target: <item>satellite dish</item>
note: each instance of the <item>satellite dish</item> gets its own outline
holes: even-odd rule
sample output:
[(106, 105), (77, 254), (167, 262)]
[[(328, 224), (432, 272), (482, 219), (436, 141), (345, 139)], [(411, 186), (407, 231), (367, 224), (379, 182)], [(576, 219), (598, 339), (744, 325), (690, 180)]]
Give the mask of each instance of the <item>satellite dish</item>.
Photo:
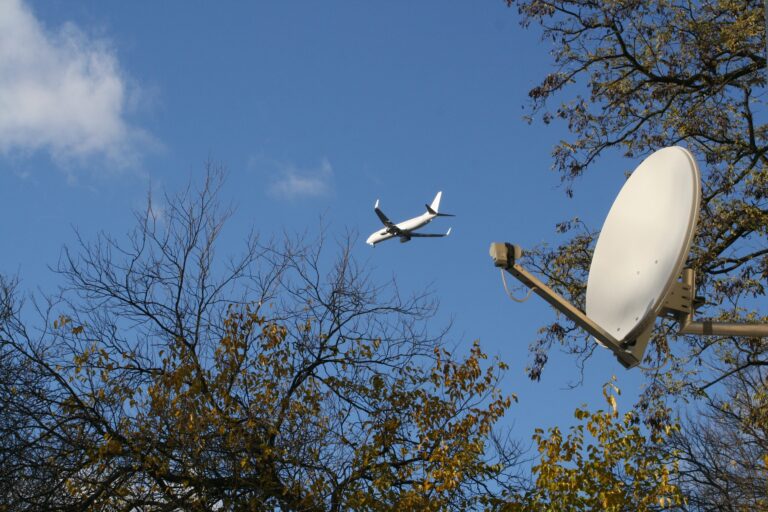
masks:
[(645, 159), (632, 174), (621, 189), (608, 214), (595, 248), (590, 268), (586, 293), (586, 315), (617, 340), (632, 340), (644, 331), (660, 312), (667, 294), (676, 282), (686, 260), (694, 234), (701, 193), (699, 170), (691, 154), (682, 147), (675, 146), (658, 150)]
[(695, 269), (683, 267), (694, 235), (701, 193), (700, 174), (692, 155), (682, 147), (668, 147), (655, 152), (643, 161), (625, 183), (610, 209), (593, 254), (586, 290), (586, 314), (521, 265), (522, 248), (509, 243), (491, 243), (490, 254), (496, 266), (509, 273), (567, 317), (595, 337), (598, 343), (610, 349), (625, 368), (635, 367), (642, 359), (657, 315), (671, 316), (677, 320), (680, 334), (727, 336), (768, 337), (768, 323), (717, 322), (707, 319), (695, 321)]

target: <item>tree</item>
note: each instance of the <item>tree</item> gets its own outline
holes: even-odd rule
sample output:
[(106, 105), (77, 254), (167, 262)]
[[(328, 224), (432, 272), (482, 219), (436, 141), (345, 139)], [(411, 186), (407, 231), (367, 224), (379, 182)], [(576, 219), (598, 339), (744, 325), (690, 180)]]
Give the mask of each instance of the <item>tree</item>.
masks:
[(740, 373), (737, 378), (731, 379), (721, 396), (709, 397), (704, 402), (685, 423), (687, 428), (672, 435), (668, 443), (668, 449), (680, 463), (681, 469), (674, 480), (686, 495), (691, 510), (736, 512), (768, 509), (768, 389), (765, 384), (765, 372), (753, 371)]
[(15, 429), (17, 442), (2, 445), (2, 456), (18, 463), (1, 478), (25, 479), (26, 485), (3, 487), (3, 500), (11, 509), (180, 510), (318, 510), (461, 509), (489, 502), (507, 485), (518, 451), (514, 445), (494, 443), (493, 426), (511, 405), (512, 396), (503, 395), (497, 387), (504, 363), (488, 363), (476, 342), (465, 358), (456, 358), (442, 347), (443, 331), (430, 336), (428, 321), (436, 308), (426, 293), (402, 298), (394, 283), (379, 286), (353, 261), (349, 237), (340, 244), (338, 257), (328, 266), (321, 238), (307, 243), (294, 239), (264, 244), (249, 236), (243, 256), (230, 260), (223, 271), (216, 263), (215, 248), (228, 214), (216, 201), (222, 176), (210, 169), (203, 187), (166, 200), (162, 218), (150, 204), (126, 243), (102, 234), (91, 244), (81, 239), (78, 251), (65, 250), (57, 270), (67, 283), (59, 296), (39, 307), (43, 320), (33, 336), (9, 296), (1, 334), (3, 352), (22, 365), (28, 382), (3, 387), (10, 419), (27, 416), (26, 424), (3, 422), (4, 435)]
[[(768, 277), (768, 129), (765, 116), (766, 34), (764, 4), (756, 0), (612, 0), (608, 1), (544, 0), (508, 0), (506, 4), (517, 6), (523, 25), (539, 24), (553, 47), (555, 70), (530, 91), (531, 119), (539, 115), (546, 124), (558, 120), (566, 123), (572, 137), (557, 144), (553, 150), (554, 168), (561, 176), (568, 194), (573, 194), (575, 182), (607, 152), (616, 150), (636, 163), (643, 156), (666, 145), (685, 145), (697, 157), (703, 176), (703, 195), (698, 227), (688, 265), (696, 270), (700, 294), (707, 299), (699, 314), (725, 320), (768, 321), (763, 305)], [(765, 432), (751, 427), (750, 418), (760, 417), (768, 363), (768, 341), (764, 339), (677, 336), (671, 320), (658, 321), (644, 365), (648, 381), (638, 407), (647, 425), (657, 429), (669, 423), (675, 399), (704, 399), (710, 438), (748, 440), (752, 446), (766, 447)], [(589, 262), (598, 231), (578, 221), (565, 221), (557, 229), (572, 236), (558, 247), (539, 247), (529, 255), (529, 263), (539, 270), (557, 290), (582, 305)], [(553, 345), (574, 353), (582, 366), (596, 346), (572, 324), (556, 322), (542, 328), (542, 337), (533, 344), (529, 377), (540, 379)], [(689, 495), (702, 497), (699, 508), (726, 501), (738, 492), (724, 491), (717, 482), (736, 482), (725, 466), (714, 464), (709, 470), (723, 469), (717, 478), (698, 478), (704, 468), (692, 457), (681, 459), (680, 469), (688, 478), (683, 486)], [(702, 447), (697, 422), (684, 422), (674, 444), (693, 455)], [(765, 487), (760, 471), (743, 471), (738, 480), (746, 493)], [(730, 452), (737, 467), (750, 467), (752, 452)], [(738, 414), (717, 412), (730, 398), (739, 397)]]
[(547, 438), (542, 429), (537, 429), (533, 437), (541, 458), (532, 469), (535, 476), (534, 486), (528, 493), (516, 496), (507, 506), (506, 510), (535, 511), (559, 510), (580, 511), (647, 511), (673, 509), (683, 504), (683, 496), (672, 480), (676, 472), (676, 463), (659, 455), (663, 452), (659, 449), (667, 434), (675, 430), (670, 425), (663, 434), (643, 434), (637, 415), (631, 411), (620, 417), (615, 396), (620, 392), (612, 382), (604, 386), (604, 395), (610, 410), (590, 412), (584, 408), (577, 408), (574, 415), (580, 423), (572, 427), (566, 437), (557, 426), (549, 429)]
[[(767, 194), (768, 126), (755, 115), (764, 105), (760, 92), (765, 85), (765, 28), (762, 2), (755, 0), (656, 1), (622, 0), (603, 2), (556, 0), (507, 1), (518, 6), (524, 24), (541, 23), (544, 37), (552, 41), (556, 70), (530, 91), (533, 112), (548, 122), (555, 118), (564, 120), (575, 138), (558, 143), (553, 151), (555, 166), (571, 193), (573, 184), (603, 153), (615, 147), (633, 160), (666, 145), (685, 144), (699, 158), (703, 175), (703, 199), (698, 230), (689, 264), (698, 270), (700, 286), (715, 307), (731, 303), (730, 314), (737, 314), (739, 299), (764, 295), (768, 264), (768, 251), (765, 246), (768, 217), (765, 200)], [(537, 258), (542, 271), (548, 273), (563, 291), (579, 302), (582, 298), (588, 253), (597, 232), (586, 229), (572, 241), (552, 250), (543, 249)], [(553, 111), (548, 110), (548, 101), (575, 88), (576, 92)], [(567, 337), (554, 329), (540, 343), (543, 349), (554, 341), (565, 342)], [(691, 355), (701, 357), (711, 345), (691, 347)], [(562, 231), (581, 228), (580, 223), (561, 223)], [(531, 376), (538, 377), (544, 362), (532, 366)], [(667, 347), (660, 346), (659, 354), (663, 357)]]

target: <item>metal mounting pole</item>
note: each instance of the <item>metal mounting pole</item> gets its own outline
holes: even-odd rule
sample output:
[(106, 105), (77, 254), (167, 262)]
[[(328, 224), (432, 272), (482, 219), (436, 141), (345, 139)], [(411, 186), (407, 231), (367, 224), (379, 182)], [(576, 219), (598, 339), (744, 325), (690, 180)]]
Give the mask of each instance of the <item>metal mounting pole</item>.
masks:
[(693, 269), (685, 268), (682, 273), (682, 279), (675, 286), (670, 294), (670, 298), (665, 305), (665, 311), (673, 313), (676, 317), (680, 325), (679, 334), (730, 336), (759, 337), (768, 337), (768, 324), (757, 324), (726, 322), (716, 322), (709, 320), (693, 321), (694, 308), (693, 303), (695, 292), (695, 273)]
[(623, 366), (629, 368), (636, 366), (642, 358), (650, 333), (650, 329), (646, 329), (637, 339), (627, 343), (618, 340), (589, 318), (581, 311), (563, 297), (521, 266), (517, 261), (522, 255), (522, 251), (519, 246), (506, 243), (491, 243), (490, 254), (496, 267), (500, 267), (508, 272), (562, 313), (581, 327), (612, 351)]

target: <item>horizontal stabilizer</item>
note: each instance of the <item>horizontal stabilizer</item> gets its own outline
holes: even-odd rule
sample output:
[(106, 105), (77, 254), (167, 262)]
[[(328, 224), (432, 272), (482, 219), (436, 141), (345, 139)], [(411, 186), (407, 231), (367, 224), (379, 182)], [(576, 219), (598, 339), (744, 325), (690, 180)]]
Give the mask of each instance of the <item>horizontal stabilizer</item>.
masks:
[(425, 205), (428, 212), (433, 215), (440, 217), (453, 217), (456, 215), (454, 214), (440, 213), (432, 209), (430, 205)]

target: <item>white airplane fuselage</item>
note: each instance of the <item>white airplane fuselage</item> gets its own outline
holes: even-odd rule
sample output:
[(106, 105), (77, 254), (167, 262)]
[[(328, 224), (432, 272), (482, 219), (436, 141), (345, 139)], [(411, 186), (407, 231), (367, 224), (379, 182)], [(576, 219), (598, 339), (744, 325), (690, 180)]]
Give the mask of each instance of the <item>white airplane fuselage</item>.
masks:
[(392, 238), (400, 237), (402, 242), (405, 242), (409, 240), (408, 233), (424, 226), (431, 222), (437, 215), (427, 212), (419, 216), (396, 224), (397, 228), (405, 234), (401, 235), (390, 232), (386, 227), (371, 234), (366, 241), (367, 244), (374, 246), (379, 243)]

